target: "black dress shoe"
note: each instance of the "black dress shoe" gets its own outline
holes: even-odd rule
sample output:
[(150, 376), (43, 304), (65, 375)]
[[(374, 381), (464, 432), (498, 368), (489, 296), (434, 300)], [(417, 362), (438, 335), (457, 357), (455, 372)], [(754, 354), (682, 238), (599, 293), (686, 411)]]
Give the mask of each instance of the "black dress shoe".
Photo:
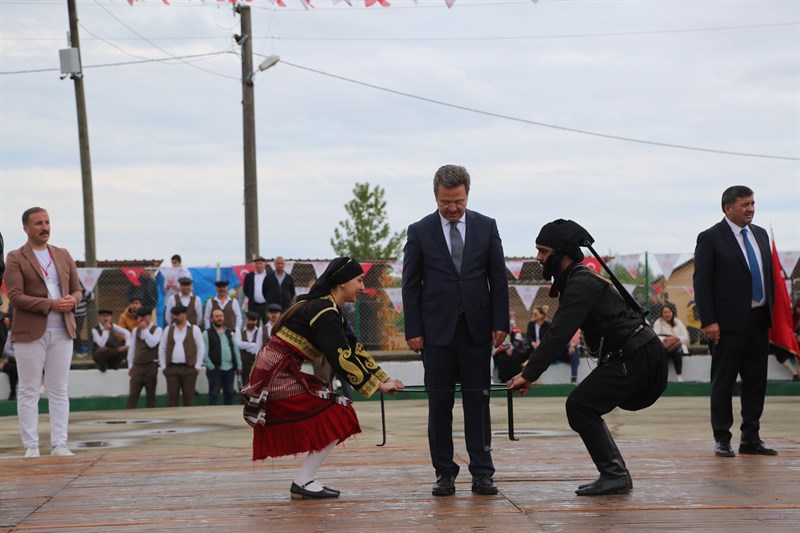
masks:
[(447, 496), (455, 494), (455, 476), (448, 474), (442, 474), (437, 477), (437, 480), (432, 490), (432, 495), (437, 496)]
[(778, 455), (778, 452), (776, 450), (765, 447), (763, 441), (757, 440), (759, 441), (747, 442), (741, 442), (739, 446), (739, 454), (762, 455)]
[(292, 483), (290, 490), (291, 497), (294, 499), (302, 499), (307, 498), (312, 499), (335, 498), (339, 497), (339, 492), (323, 487), (323, 489), (319, 491), (311, 491), (306, 489), (306, 487), (315, 481), (313, 480), (300, 487), (297, 483)]
[(498, 493), (498, 490), (491, 477), (484, 475), (473, 476), (472, 487), (471, 491), (483, 495), (493, 495)]
[[(583, 484), (578, 486), (578, 489), (585, 489), (590, 486), (597, 483), (601, 480), (601, 476), (598, 479), (591, 483)], [(634, 489), (633, 488), (632, 480), (630, 474), (626, 472), (626, 477), (629, 491), (630, 490)]]
[(719, 457), (735, 457), (735, 454), (729, 442), (721, 442), (719, 441), (715, 443), (715, 455)]
[(593, 496), (617, 494), (625, 494), (630, 492), (632, 484), (629, 480), (629, 476), (623, 476), (610, 478), (601, 476), (594, 482), (587, 485), (582, 485), (575, 491), (578, 496)]

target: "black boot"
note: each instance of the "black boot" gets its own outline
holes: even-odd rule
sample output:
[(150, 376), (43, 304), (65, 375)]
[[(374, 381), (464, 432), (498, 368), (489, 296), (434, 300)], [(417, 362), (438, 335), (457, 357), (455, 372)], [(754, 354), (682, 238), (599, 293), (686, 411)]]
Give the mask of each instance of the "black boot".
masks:
[(626, 494), (632, 489), (632, 481), (623, 459), (605, 423), (589, 431), (583, 430), (580, 435), (600, 474), (599, 478), (591, 483), (579, 486), (575, 494), (583, 496), (591, 496), (613, 494)]

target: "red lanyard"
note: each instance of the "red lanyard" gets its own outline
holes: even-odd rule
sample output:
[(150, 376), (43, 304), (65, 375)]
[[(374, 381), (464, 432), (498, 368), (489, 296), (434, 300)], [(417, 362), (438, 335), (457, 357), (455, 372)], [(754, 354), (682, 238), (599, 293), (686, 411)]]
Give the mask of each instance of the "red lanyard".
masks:
[(39, 263), (42, 270), (44, 276), (47, 281), (50, 281), (49, 270), (53, 263), (53, 258), (52, 251), (47, 247), (50, 259), (47, 265), (43, 266), (37, 255), (37, 260)]

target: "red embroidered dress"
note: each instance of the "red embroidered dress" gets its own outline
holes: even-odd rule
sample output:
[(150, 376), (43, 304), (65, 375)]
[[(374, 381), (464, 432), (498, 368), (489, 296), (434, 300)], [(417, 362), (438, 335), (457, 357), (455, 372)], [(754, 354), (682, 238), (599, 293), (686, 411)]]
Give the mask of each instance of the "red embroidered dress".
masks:
[(321, 450), (336, 439), (340, 442), (361, 431), (354, 408), (347, 398), (336, 395), (319, 379), (300, 370), (303, 361), (317, 361), (324, 357), (351, 386), (368, 398), (388, 376), (347, 329), (343, 316), (331, 296), (308, 300), (290, 317), (260, 352), (252, 369), (248, 386), (240, 392), (245, 401), (244, 418), (254, 429), (253, 446), (253, 460), (258, 460)]

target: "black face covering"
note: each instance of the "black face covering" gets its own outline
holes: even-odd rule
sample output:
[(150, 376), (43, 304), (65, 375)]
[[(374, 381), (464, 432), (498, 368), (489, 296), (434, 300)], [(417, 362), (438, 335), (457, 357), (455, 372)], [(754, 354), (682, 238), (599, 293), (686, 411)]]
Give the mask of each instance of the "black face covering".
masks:
[(542, 266), (542, 274), (544, 279), (548, 281), (552, 280), (554, 276), (558, 274), (563, 256), (563, 254), (558, 251), (554, 250), (547, 258)]

